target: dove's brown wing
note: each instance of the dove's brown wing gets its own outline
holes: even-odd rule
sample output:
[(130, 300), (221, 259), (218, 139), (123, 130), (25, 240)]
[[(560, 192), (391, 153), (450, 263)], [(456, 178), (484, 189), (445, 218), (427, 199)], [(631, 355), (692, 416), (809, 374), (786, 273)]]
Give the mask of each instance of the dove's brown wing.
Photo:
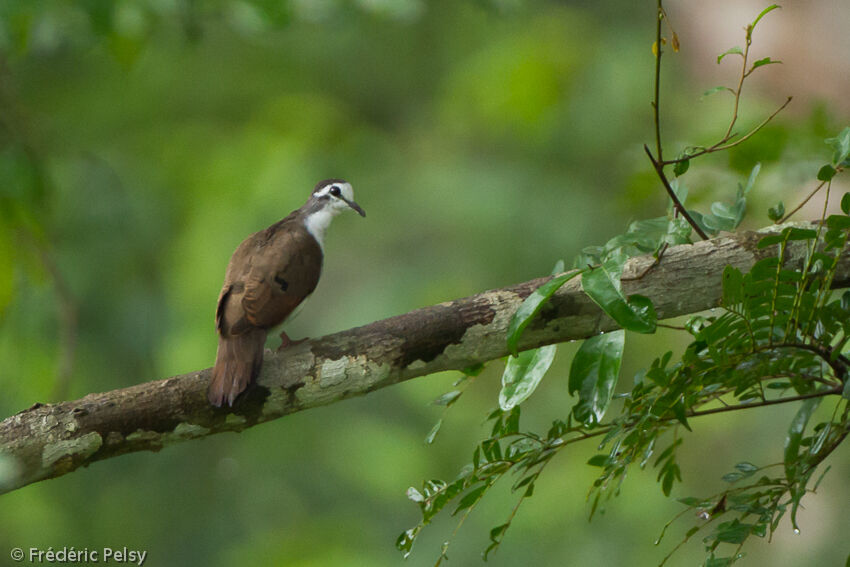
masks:
[(246, 320), (251, 326), (263, 328), (273, 327), (283, 322), (307, 296), (313, 292), (318, 282), (322, 265), (322, 251), (318, 243), (305, 229), (299, 227), (294, 230), (279, 230), (270, 240), (255, 260), (245, 280), (245, 287), (242, 303)]
[(232, 405), (233, 401), (259, 373), (262, 362), (262, 351), (267, 329), (282, 323), (315, 288), (321, 272), (322, 250), (314, 238), (291, 216), (275, 225), (248, 238), (234, 252), (227, 270), (216, 313), (216, 326), (220, 336), (218, 353), (208, 394), (209, 402), (219, 406), (226, 400)]

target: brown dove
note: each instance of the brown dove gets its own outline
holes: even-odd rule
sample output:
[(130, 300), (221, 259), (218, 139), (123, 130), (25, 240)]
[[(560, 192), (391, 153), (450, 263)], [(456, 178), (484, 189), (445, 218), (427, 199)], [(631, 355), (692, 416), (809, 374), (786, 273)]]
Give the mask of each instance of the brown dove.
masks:
[[(230, 259), (218, 301), (215, 320), (219, 339), (216, 359), (207, 393), (210, 404), (220, 406), (226, 401), (231, 407), (235, 400), (258, 376), (262, 366), (264, 345), (268, 331), (286, 320), (293, 312), (316, 288), (322, 269), (324, 235), (334, 216), (349, 208), (365, 217), (365, 212), (353, 199), (353, 186), (341, 179), (328, 179), (318, 183), (306, 203), (283, 219), (265, 229), (250, 236), (239, 245)], [(282, 332), (285, 346), (289, 338)]]

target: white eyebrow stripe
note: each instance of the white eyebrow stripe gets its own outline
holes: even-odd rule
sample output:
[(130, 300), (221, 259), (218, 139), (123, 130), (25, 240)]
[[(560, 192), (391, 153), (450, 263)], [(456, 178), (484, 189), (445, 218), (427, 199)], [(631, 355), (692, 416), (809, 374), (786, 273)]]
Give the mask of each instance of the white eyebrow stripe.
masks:
[(329, 195), (332, 188), (339, 185), (337, 183), (333, 183), (323, 187), (323, 188), (316, 192), (315, 195), (318, 197)]
[(336, 186), (339, 190), (341, 195), (348, 200), (353, 200), (353, 190), (350, 183), (344, 182), (332, 182), (322, 188), (314, 193), (314, 196), (319, 197), (329, 196), (331, 190)]

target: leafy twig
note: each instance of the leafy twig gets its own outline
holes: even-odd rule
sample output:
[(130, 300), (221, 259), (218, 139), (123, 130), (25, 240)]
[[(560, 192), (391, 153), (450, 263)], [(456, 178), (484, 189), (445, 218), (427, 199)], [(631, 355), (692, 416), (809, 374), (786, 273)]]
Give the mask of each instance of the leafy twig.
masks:
[(793, 396), (745, 404), (741, 404), (716, 408), (712, 408), (707, 410), (698, 410), (690, 413), (688, 417), (698, 417), (731, 411), (742, 410), (758, 407), (762, 407), (787, 403), (809, 399), (841, 394), (843, 389), (843, 384), (829, 389)]

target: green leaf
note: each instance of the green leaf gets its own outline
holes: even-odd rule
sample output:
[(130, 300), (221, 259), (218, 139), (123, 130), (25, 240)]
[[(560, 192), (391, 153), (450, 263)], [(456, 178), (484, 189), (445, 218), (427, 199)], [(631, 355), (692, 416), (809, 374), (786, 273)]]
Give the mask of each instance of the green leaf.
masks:
[(742, 194), (745, 195), (749, 193), (753, 186), (760, 172), (761, 167), (761, 163), (756, 163), (751, 171), (745, 186), (744, 186), (742, 190)]
[(603, 467), (609, 463), (610, 459), (609, 455), (605, 454), (597, 454), (590, 458), (587, 462), (588, 466)]
[(502, 377), (502, 387), (499, 397), (499, 404), (502, 410), (507, 411), (521, 403), (532, 394), (549, 368), (557, 350), (557, 345), (548, 345), (540, 348), (522, 352), (516, 357), (509, 357)]
[(722, 276), (722, 305), (727, 308), (731, 308), (744, 302), (744, 277), (741, 271), (733, 266), (727, 265), (724, 269)]
[(678, 217), (669, 219), (667, 226), (667, 232), (664, 238), (664, 242), (673, 245), (691, 243), (690, 236), (693, 230), (687, 220), (681, 217)]
[(817, 179), (821, 181), (829, 181), (836, 175), (837, 171), (832, 165), (827, 164), (820, 168), (817, 174)]
[(736, 46), (729, 49), (721, 54), (717, 58), (718, 65), (722, 60), (722, 59), (728, 55), (735, 54), (743, 56), (743, 52), (741, 48)]
[(817, 231), (813, 229), (804, 229), (796, 227), (790, 227), (784, 230), (783, 229), (783, 234), (787, 234), (787, 238), (789, 241), (810, 240), (817, 238)]
[(842, 197), (840, 205), (842, 210), (846, 215), (850, 215), (850, 193), (845, 193)]
[(483, 363), (478, 363), (471, 366), (465, 368), (461, 370), (462, 374), (466, 377), (474, 377), (479, 375), (484, 370), (485, 366)]
[(734, 90), (728, 87), (724, 86), (716, 86), (704, 91), (702, 97), (706, 97), (722, 91), (727, 91), (734, 94)]
[(486, 561), (490, 552), (494, 550), (500, 544), (504, 534), (510, 525), (510, 523), (506, 523), (495, 527), (490, 530), (490, 539), (492, 543), (486, 548), (483, 554), (484, 561)]
[(687, 199), (689, 191), (687, 186), (684, 183), (677, 179), (671, 180), (671, 187), (674, 193), (678, 199), (680, 203), (684, 205)]
[(834, 151), (832, 162), (835, 166), (841, 165), (850, 153), (850, 127), (845, 127), (836, 137), (827, 139), (824, 141), (833, 147)]
[(746, 209), (746, 196), (752, 188), (760, 171), (761, 164), (757, 163), (752, 169), (745, 185), (739, 184), (736, 198), (733, 203), (715, 202), (711, 205), (712, 214), (705, 215), (702, 220), (704, 224), (716, 231), (731, 231), (738, 227), (743, 219)]
[(831, 229), (846, 230), (850, 228), (850, 217), (842, 215), (830, 215), (827, 219), (827, 227)]
[(735, 465), (735, 469), (743, 473), (748, 476), (752, 475), (759, 470), (759, 467), (749, 462), (740, 462)]
[(413, 545), (418, 534), (421, 530), (423, 526), (421, 524), (413, 528), (407, 530), (401, 534), (399, 536), (396, 541), (396, 548), (403, 553), (403, 557), (406, 558), (411, 554)]
[(687, 420), (687, 416), (686, 407), (683, 399), (681, 398), (673, 405), (672, 409), (673, 413), (676, 418), (688, 431), (692, 431)]
[(409, 500), (419, 503), (424, 501), (424, 497), (417, 489), (413, 487), (409, 487), (406, 494)]
[(695, 507), (700, 505), (703, 501), (702, 499), (694, 497), (684, 497), (678, 498), (676, 500), (686, 506), (691, 507)]
[(619, 330), (586, 339), (574, 357), (571, 366), (568, 385), (570, 394), (578, 392), (579, 399), (572, 411), (576, 419), (588, 425), (595, 425), (601, 421), (609, 404), (618, 379), (624, 346), (624, 330)]
[(822, 448), (832, 429), (832, 424), (828, 422), (820, 425), (824, 425), (821, 429), (816, 438), (809, 448), (809, 455), (817, 455)]
[(778, 60), (773, 60), (769, 57), (765, 57), (754, 62), (750, 70), (750, 73), (757, 68), (768, 65), (773, 64), (780, 64), (783, 62)]
[(791, 423), (785, 440), (784, 459), (784, 463), (787, 481), (794, 483), (798, 480), (797, 476), (798, 472), (799, 451), (803, 433), (806, 426), (813, 413), (820, 403), (820, 398), (813, 398), (804, 401)]
[(511, 409), (504, 422), (501, 432), (502, 435), (511, 435), (519, 432), (520, 407), (517, 405)]
[(784, 229), (779, 233), (770, 234), (762, 238), (757, 245), (757, 248), (762, 249), (782, 242), (786, 240), (792, 241), (795, 240), (814, 240), (817, 236), (817, 232), (812, 229), (803, 229), (795, 227), (789, 227)]
[[(690, 162), (689, 158), (682, 161), (677, 161), (674, 165), (673, 171), (675, 176), (678, 177), (686, 173), (689, 168)], [(682, 155), (684, 156), (680, 156), (680, 159), (686, 156)]]
[(625, 260), (625, 255), (619, 255), (606, 260), (602, 265), (583, 274), (581, 283), (583, 290), (605, 313), (611, 317), (624, 329), (642, 333), (651, 333), (655, 331), (657, 316), (651, 302), (642, 296), (633, 296), (627, 300), (621, 290), (620, 278)]
[(695, 222), (704, 232), (710, 236), (714, 236), (718, 234), (718, 230), (708, 225), (705, 221), (705, 216), (697, 210), (688, 209), (688, 213)]
[(734, 483), (743, 478), (745, 478), (743, 474), (739, 472), (731, 472), (723, 475), (722, 480), (728, 483)]
[(768, 213), (769, 219), (775, 222), (780, 220), (785, 214), (785, 209), (784, 202), (780, 201), (773, 207), (769, 208)]
[(552, 270), (550, 275), (556, 275), (561, 273), (565, 271), (565, 264), (563, 259), (558, 259), (560, 260), (557, 260), (555, 265)]
[(450, 406), (461, 396), (462, 392), (457, 390), (455, 390), (443, 394), (431, 402), (432, 405)]
[(752, 531), (753, 525), (742, 523), (736, 519), (730, 522), (726, 522), (719, 525), (715, 536), (718, 541), (734, 544), (740, 544), (745, 541)]
[(455, 515), (459, 512), (473, 506), (490, 486), (490, 485), (486, 483), (466, 493), (459, 503), (456, 509), (451, 514)]
[(665, 467), (662, 482), (662, 491), (665, 496), (670, 496), (674, 482), (679, 476), (679, 467), (675, 463), (671, 463)]
[(442, 423), (442, 418), (437, 421), (428, 434), (425, 439), (425, 444), (432, 444), (441, 427)]
[(555, 277), (542, 285), (529, 295), (520, 305), (510, 321), (507, 333), (507, 346), (510, 353), (516, 356), (518, 351), (518, 342), (525, 329), (555, 292), (567, 282), (580, 274), (583, 270), (578, 270), (570, 273)]
[(774, 4), (761, 11), (749, 27), (750, 34), (762, 18), (770, 12), (777, 9), (782, 7), (778, 5)]

